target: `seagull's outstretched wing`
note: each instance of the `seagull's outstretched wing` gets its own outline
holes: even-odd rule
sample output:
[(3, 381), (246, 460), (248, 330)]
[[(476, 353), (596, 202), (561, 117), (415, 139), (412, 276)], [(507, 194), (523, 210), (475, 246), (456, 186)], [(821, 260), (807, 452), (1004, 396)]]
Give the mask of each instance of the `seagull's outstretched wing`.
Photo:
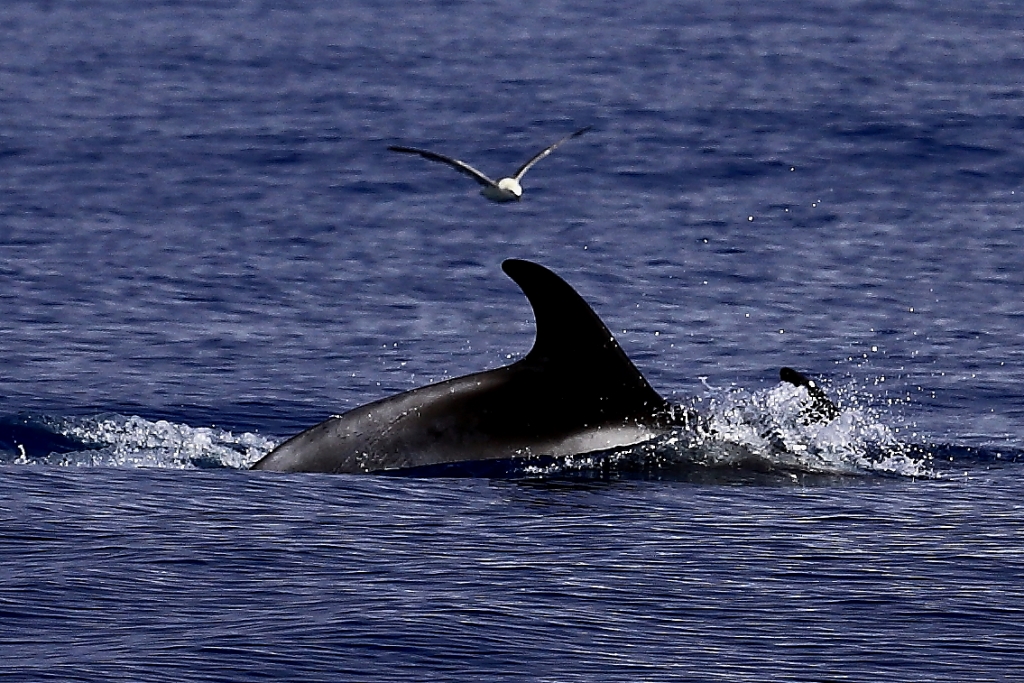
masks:
[(559, 146), (570, 139), (574, 138), (590, 130), (593, 126), (587, 126), (561, 139), (535, 155), (520, 167), (512, 177), (518, 182), (532, 166), (540, 160), (547, 156)]
[(481, 185), (494, 187), (498, 186), (495, 182), (479, 171), (462, 161), (433, 152), (419, 149), (401, 146), (389, 146), (387, 150), (398, 152), (418, 155), (430, 160), (440, 162), (448, 165), (454, 168), (460, 172), (471, 177)]

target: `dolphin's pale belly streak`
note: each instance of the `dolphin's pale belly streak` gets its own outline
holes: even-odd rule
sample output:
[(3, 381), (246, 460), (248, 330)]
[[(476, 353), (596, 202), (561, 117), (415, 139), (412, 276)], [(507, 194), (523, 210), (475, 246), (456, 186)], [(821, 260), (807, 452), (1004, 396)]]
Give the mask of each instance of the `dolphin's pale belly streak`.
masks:
[[(448, 431), (427, 424), (421, 438), (411, 439), (400, 433), (398, 438), (352, 430), (348, 423), (355, 417), (348, 414), (332, 418), (284, 443), (253, 468), (294, 472), (359, 473), (381, 472), (449, 463), (544, 456), (557, 457), (611, 450), (645, 442), (658, 436), (664, 432), (639, 424), (608, 425), (567, 435), (562, 438), (544, 438), (495, 441), (485, 435), (454, 431), (455, 424)], [(415, 421), (420, 417), (415, 411), (402, 417)], [(394, 422), (396, 431), (402, 432), (404, 419)]]
[(572, 288), (551, 271), (530, 262), (509, 260), (502, 267), (524, 289), (537, 318), (537, 336), (532, 350), (524, 358), (508, 366), (456, 378), (376, 401), (325, 421), (284, 442), (252, 467), (256, 469), (296, 472), (357, 473), (388, 471), (460, 462), (536, 456), (560, 457), (625, 447), (646, 441), (668, 431), (675, 417), (667, 402), (653, 390), (595, 313)]

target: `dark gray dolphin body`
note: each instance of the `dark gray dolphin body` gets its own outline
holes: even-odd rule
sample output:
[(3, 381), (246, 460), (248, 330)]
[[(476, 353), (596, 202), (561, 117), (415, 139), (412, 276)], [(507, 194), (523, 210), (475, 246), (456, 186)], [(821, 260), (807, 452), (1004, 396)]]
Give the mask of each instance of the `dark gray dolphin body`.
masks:
[(534, 346), (524, 358), (510, 365), (441, 382), (377, 401), (327, 420), (287, 440), (253, 465), (253, 469), (293, 472), (351, 473), (379, 472), (453, 463), (538, 456), (559, 457), (625, 447), (665, 434), (676, 421), (676, 412), (652, 387), (624, 353), (606, 326), (572, 287), (548, 269), (531, 262), (513, 259), (503, 262), (502, 269), (523, 289), (534, 311), (537, 329)]

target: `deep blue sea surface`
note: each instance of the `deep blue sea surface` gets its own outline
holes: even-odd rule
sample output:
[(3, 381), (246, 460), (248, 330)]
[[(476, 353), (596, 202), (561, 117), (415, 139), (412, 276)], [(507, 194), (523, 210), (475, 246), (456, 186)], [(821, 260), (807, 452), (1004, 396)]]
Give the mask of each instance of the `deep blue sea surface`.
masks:
[[(6, 0), (0, 10), (0, 680), (86, 681), (1001, 681), (1024, 680), (1024, 266), (1024, 8), (1015, 2), (920, 1), (424, 2), (301, 0)], [(659, 393), (704, 415), (716, 435), (694, 448), (681, 433), (648, 450), (624, 454), (634, 468), (597, 468), (587, 457), (513, 477), (291, 476), (245, 469), (285, 438), (331, 415), (430, 382), (503, 365), (529, 351), (535, 329), (528, 301), (499, 266), (508, 257), (532, 259), (558, 272), (585, 297)], [(588, 124), (594, 127), (530, 169), (522, 203), (491, 204), (471, 180), (438, 163), (386, 151), (389, 144), (423, 147), (459, 157), (492, 176), (507, 174), (545, 145)], [(842, 411), (825, 426), (799, 420), (802, 391), (777, 381), (783, 365), (815, 376)]]

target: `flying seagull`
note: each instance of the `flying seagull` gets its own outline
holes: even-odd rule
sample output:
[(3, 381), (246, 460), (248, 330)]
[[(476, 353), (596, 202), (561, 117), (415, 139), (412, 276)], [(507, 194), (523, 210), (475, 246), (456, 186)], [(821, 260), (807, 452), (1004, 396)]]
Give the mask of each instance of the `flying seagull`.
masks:
[(511, 177), (505, 177), (495, 181), (464, 162), (435, 152), (402, 146), (388, 146), (390, 151), (419, 155), (427, 159), (444, 163), (471, 177), (484, 187), (480, 194), (495, 202), (503, 202), (520, 201), (523, 192), (520, 181), (527, 171), (536, 163), (548, 155), (559, 146), (565, 142), (580, 135), (589, 130), (593, 126), (586, 126), (559, 140), (536, 154), (521, 166), (517, 170)]

